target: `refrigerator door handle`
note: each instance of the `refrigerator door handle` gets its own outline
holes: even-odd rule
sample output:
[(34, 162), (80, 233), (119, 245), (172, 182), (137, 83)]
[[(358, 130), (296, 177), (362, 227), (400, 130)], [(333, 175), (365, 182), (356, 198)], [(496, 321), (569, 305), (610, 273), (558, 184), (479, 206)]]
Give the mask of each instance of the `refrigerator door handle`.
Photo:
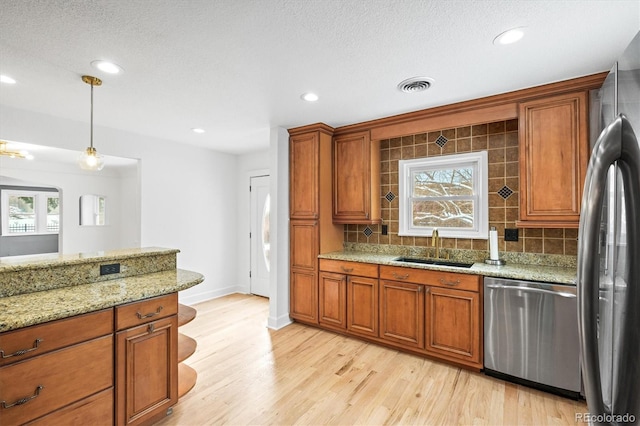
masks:
[[(625, 191), (625, 206), (627, 213), (627, 235), (629, 259), (625, 273), (630, 284), (635, 284), (638, 277), (637, 246), (640, 239), (640, 226), (635, 225), (635, 220), (640, 213), (640, 149), (630, 124), (622, 113), (608, 126), (604, 129), (595, 144), (590, 161), (585, 182), (580, 225), (578, 252), (577, 290), (578, 302), (578, 322), (582, 360), (582, 368), (585, 392), (589, 409), (592, 414), (606, 414), (602, 393), (602, 385), (599, 368), (598, 337), (599, 264), (598, 255), (600, 224), (600, 213), (605, 193), (608, 169), (617, 160), (622, 177)], [(614, 411), (619, 412), (630, 412), (637, 413), (634, 401), (613, 401)], [(627, 344), (632, 346), (637, 338), (633, 338)], [(633, 294), (640, 295), (640, 291), (634, 289)], [(633, 296), (626, 301), (633, 304)], [(627, 371), (627, 377), (635, 377)], [(622, 392), (630, 394), (634, 392)]]

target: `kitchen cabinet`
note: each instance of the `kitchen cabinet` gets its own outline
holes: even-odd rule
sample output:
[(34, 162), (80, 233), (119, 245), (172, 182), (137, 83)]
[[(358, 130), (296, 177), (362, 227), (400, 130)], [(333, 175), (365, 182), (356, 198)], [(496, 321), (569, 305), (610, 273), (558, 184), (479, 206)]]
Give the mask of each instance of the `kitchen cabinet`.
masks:
[(554, 228), (577, 228), (579, 223), (581, 200), (589, 153), (587, 118), (587, 91), (580, 91), (554, 96), (550, 96), (519, 103), (520, 192), (520, 221), (516, 222), (519, 227)]
[(178, 401), (178, 312), (177, 294), (157, 297), (115, 307), (116, 338), (116, 425), (131, 425), (150, 424), (166, 416), (168, 411)]
[(424, 285), (396, 281), (380, 280), (380, 334), (383, 339), (391, 343), (405, 347), (416, 348), (420, 349), (424, 348), (424, 321), (425, 317), (424, 302)]
[(481, 368), (481, 345), (480, 340), (481, 328), (479, 323), (480, 319), (480, 296), (479, 292), (459, 290), (452, 288), (434, 287), (428, 287), (426, 294), (426, 349), (434, 354), (461, 359), (476, 364)]
[(341, 224), (376, 224), (381, 223), (380, 175), (380, 140), (370, 141), (369, 130), (360, 132), (343, 134), (335, 136), (333, 142), (333, 222)]
[(99, 418), (102, 423), (109, 424), (113, 422), (113, 387), (114, 383), (113, 360), (113, 309), (109, 309), (66, 319), (24, 328), (0, 334), (0, 424), (6, 425), (21, 424), (32, 421), (42, 424), (57, 424), (58, 420), (73, 418), (78, 424), (92, 424), (92, 419)]
[(319, 277), (318, 254), (342, 249), (344, 228), (331, 222), (331, 146), (333, 129), (323, 124), (317, 124), (289, 130), (290, 138), (290, 155), (289, 159), (290, 179), (290, 317), (297, 321), (314, 324), (318, 324)]
[[(378, 266), (374, 264), (321, 259), (320, 264), (321, 275), (320, 286), (320, 324), (345, 330), (350, 333), (367, 337), (378, 337)], [(329, 313), (334, 313), (330, 317)]]

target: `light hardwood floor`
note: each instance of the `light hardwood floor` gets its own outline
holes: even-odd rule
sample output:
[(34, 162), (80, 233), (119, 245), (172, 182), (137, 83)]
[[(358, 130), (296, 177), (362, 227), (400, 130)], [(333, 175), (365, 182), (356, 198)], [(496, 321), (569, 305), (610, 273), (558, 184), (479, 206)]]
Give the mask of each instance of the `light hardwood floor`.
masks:
[(289, 424), (312, 425), (336, 424), (343, 425), (454, 425), (458, 424), (515, 425), (574, 424), (576, 413), (587, 412), (586, 404), (513, 384), (445, 364), (296, 323), (277, 331), (267, 329), (268, 301), (260, 297), (236, 294), (195, 305), (198, 312), (195, 320), (179, 329), (198, 341), (198, 350), (185, 362), (198, 371), (198, 380), (195, 387), (174, 406), (174, 413), (157, 425), (236, 425)]

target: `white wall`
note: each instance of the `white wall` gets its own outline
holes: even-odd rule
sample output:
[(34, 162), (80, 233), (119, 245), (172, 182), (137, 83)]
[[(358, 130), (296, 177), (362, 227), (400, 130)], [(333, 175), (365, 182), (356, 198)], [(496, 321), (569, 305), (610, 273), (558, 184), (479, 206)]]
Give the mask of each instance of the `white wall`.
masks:
[(269, 154), (269, 150), (266, 150), (238, 156), (236, 184), (236, 191), (238, 195), (237, 204), (238, 233), (237, 236), (237, 272), (239, 291), (245, 293), (249, 293), (250, 289), (250, 280), (249, 276), (250, 264), (250, 242), (249, 238), (250, 226), (250, 195), (249, 190), (250, 176), (257, 175), (270, 174)]
[[(234, 180), (237, 175), (237, 156), (212, 151), (191, 146), (102, 127), (95, 125), (94, 130), (94, 143), (99, 152), (109, 155), (141, 159), (141, 246), (161, 246), (181, 249), (178, 255), (178, 267), (196, 271), (205, 275), (205, 282), (181, 293), (180, 298), (186, 304), (237, 291), (238, 287), (237, 274), (237, 198)], [(88, 141), (88, 124), (0, 105), (0, 139), (52, 146), (80, 151), (86, 148)]]

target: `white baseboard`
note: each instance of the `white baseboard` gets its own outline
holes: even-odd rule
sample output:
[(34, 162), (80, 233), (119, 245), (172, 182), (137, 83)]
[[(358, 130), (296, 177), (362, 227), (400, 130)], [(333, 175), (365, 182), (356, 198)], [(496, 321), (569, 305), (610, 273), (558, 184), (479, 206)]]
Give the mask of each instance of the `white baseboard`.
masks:
[(294, 323), (293, 322), (289, 316), (289, 314), (288, 313), (276, 318), (270, 316), (268, 319), (267, 326), (268, 328), (276, 330), (280, 329), (292, 323)]
[(207, 291), (194, 294), (187, 295), (183, 295), (179, 293), (179, 301), (186, 305), (190, 305), (210, 300), (231, 294), (238, 293), (244, 293), (244, 288), (237, 286), (232, 286), (221, 289), (217, 289), (212, 291)]

